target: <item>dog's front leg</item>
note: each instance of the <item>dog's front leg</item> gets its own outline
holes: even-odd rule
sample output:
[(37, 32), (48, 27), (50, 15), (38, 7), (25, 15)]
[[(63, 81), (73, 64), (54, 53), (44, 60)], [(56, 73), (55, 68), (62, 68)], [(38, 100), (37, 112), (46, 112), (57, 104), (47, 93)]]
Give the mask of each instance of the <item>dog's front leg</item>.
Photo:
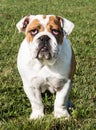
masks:
[(27, 96), (29, 99), (31, 104), (32, 110), (32, 112), (30, 116), (30, 119), (35, 119), (40, 118), (44, 116), (44, 111), (43, 113), (44, 107), (42, 101), (41, 93), (39, 88), (25, 87), (24, 86), (25, 93), (26, 91)]
[(56, 97), (54, 105), (54, 116), (58, 118), (62, 117), (69, 118), (70, 116), (67, 110), (67, 105), (68, 97), (70, 92), (71, 86), (71, 82), (69, 79), (64, 85), (62, 89), (57, 91), (56, 96)]

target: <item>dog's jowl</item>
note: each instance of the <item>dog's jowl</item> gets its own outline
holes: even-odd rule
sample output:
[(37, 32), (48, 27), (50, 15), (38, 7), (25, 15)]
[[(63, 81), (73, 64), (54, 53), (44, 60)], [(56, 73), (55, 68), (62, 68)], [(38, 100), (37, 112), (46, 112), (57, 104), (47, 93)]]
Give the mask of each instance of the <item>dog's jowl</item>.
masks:
[(73, 50), (67, 37), (72, 31), (74, 27), (74, 24), (70, 21), (66, 19), (59, 16), (51, 15), (29, 15), (31, 16), (26, 16), (19, 21), (16, 25), (19, 31), (19, 32), (23, 32), (25, 34), (25, 38), (21, 44), (19, 51), (17, 60), (17, 64), (20, 75), (22, 79), (24, 90), (31, 104), (32, 110), (32, 112), (30, 116), (30, 119), (34, 119), (43, 117), (44, 115), (44, 106), (42, 102), (42, 100), (41, 93), (46, 92), (44, 91), (48, 90), (52, 93), (56, 93), (56, 98), (54, 102), (54, 116), (58, 118), (63, 117), (67, 118), (70, 117), (70, 116), (67, 110), (67, 104), (68, 98), (71, 88), (76, 64)]

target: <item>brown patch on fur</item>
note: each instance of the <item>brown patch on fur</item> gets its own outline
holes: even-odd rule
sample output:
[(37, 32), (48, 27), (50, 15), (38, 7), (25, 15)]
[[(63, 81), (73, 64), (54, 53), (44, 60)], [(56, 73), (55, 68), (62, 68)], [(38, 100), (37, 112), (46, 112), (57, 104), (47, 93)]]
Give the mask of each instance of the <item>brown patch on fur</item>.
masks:
[(50, 16), (49, 21), (46, 28), (47, 28), (48, 31), (52, 33), (52, 30), (58, 30), (59, 34), (57, 36), (53, 35), (56, 37), (58, 44), (62, 44), (63, 40), (63, 36), (64, 36), (63, 32), (63, 28), (61, 26), (61, 18), (56, 16)]
[(26, 35), (28, 42), (32, 42), (34, 37), (34, 35), (31, 35), (30, 31), (31, 33), (31, 30), (35, 30), (35, 29), (39, 31), (37, 32), (40, 32), (44, 30), (44, 28), (40, 23), (38, 19), (36, 19), (32, 21), (29, 25), (26, 32)]
[(46, 15), (43, 15), (43, 19), (46, 19)]
[(71, 67), (70, 65), (71, 68), (69, 73), (69, 77), (72, 81), (73, 79), (73, 78), (76, 68), (76, 62), (74, 52), (72, 48), (71, 47), (72, 51), (72, 55), (71, 62)]

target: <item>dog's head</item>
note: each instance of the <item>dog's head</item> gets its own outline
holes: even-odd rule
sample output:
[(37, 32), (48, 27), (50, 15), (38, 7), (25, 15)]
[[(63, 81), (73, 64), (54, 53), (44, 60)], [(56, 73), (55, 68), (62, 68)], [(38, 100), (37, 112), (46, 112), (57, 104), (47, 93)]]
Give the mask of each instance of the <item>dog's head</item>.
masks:
[(19, 31), (19, 32), (23, 32), (26, 36), (26, 40), (30, 47), (31, 52), (32, 56), (32, 58), (36, 58), (42, 62), (49, 63), (49, 64), (53, 64), (56, 60), (59, 54), (60, 48), (62, 47), (64, 36), (69, 35), (72, 31), (74, 27), (74, 24), (68, 20), (64, 18), (58, 16), (52, 15), (31, 15), (23, 18), (16, 24), (18, 25), (16, 25)]

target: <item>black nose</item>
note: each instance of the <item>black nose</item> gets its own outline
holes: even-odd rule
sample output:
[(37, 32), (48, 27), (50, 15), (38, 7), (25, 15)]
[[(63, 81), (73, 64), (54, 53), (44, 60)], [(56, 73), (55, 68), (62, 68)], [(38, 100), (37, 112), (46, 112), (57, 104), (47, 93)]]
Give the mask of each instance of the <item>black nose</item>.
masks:
[(41, 35), (43, 36), (39, 37), (40, 41), (45, 43), (49, 41), (51, 39), (46, 35)]

